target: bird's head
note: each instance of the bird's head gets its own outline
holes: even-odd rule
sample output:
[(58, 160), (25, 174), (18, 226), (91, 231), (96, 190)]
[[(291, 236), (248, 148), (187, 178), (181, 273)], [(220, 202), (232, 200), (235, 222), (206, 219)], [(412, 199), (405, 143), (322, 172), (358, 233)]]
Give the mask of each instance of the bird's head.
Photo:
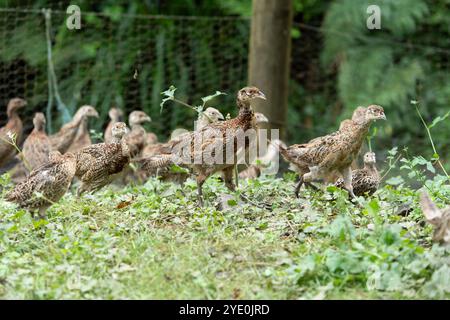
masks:
[(40, 131), (44, 129), (45, 128), (46, 120), (46, 119), (43, 113), (39, 112), (37, 113), (36, 113), (33, 119), (33, 124), (35, 129)]
[(114, 124), (112, 128), (112, 136), (116, 139), (120, 139), (127, 134), (128, 130), (127, 125), (123, 122), (118, 122)]
[(242, 102), (247, 102), (249, 103), (256, 99), (261, 99), (266, 100), (266, 97), (264, 93), (259, 89), (255, 87), (245, 87), (240, 90), (239, 91), (237, 95), (237, 99)]
[(145, 122), (149, 122), (153, 121), (151, 119), (145, 112), (141, 111), (134, 111), (130, 113), (129, 118), (129, 122), (130, 126), (131, 126), (144, 123)]
[(220, 111), (215, 108), (211, 107), (208, 107), (204, 112), (204, 113), (207, 117), (209, 121), (214, 122), (218, 121), (219, 120), (224, 120), (224, 116), (223, 115)]
[(255, 118), (256, 124), (268, 123), (269, 121), (269, 120), (264, 114), (259, 112), (255, 112)]
[(377, 105), (371, 105), (367, 107), (365, 113), (365, 120), (367, 121), (386, 120), (386, 116), (385, 115), (384, 110), (381, 106)]
[(80, 107), (78, 111), (77, 112), (78, 115), (84, 118), (85, 117), (94, 117), (98, 118), (99, 116), (98, 112), (95, 109), (95, 108), (89, 105), (85, 105), (81, 107)]
[(123, 116), (123, 111), (121, 109), (114, 107), (109, 110), (108, 114), (111, 120), (120, 121)]
[(20, 98), (12, 98), (8, 103), (7, 107), (7, 111), (8, 115), (9, 115), (17, 110), (26, 106), (27, 104), (27, 103), (24, 99)]
[(368, 152), (364, 154), (364, 163), (367, 164), (375, 164), (376, 162), (376, 156), (374, 152)]

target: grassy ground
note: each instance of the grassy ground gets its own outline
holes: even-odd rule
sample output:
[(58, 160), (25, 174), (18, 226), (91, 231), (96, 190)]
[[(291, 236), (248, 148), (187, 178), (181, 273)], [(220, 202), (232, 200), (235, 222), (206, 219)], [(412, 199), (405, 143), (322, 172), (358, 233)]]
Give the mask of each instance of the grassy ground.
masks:
[[(341, 299), (392, 298), (450, 298), (450, 250), (431, 243), (431, 227), (424, 224), (422, 214), (417, 204), (418, 194), (397, 179), (390, 182), (396, 186), (387, 185), (373, 197), (360, 200), (365, 208), (359, 208), (348, 201), (345, 192), (330, 187), (324, 192), (303, 191), (301, 199), (293, 199), (293, 177), (289, 175), (283, 179), (267, 178), (241, 183), (241, 187), (254, 200), (272, 203), (272, 211), (230, 201), (231, 209), (222, 211), (215, 208), (220, 195), (228, 193), (220, 181), (211, 178), (204, 187), (208, 206), (203, 209), (196, 208), (195, 183), (190, 180), (184, 185), (183, 194), (180, 187), (150, 179), (144, 186), (112, 187), (81, 199), (68, 194), (48, 211), (47, 220), (33, 220), (28, 213), (0, 199), (0, 298), (7, 299), (80, 299), (174, 299), (312, 299), (337, 298)], [(427, 183), (439, 206), (449, 202), (450, 187), (438, 176)], [(397, 215), (400, 206), (409, 203), (414, 210), (405, 215)], [(7, 190), (10, 186), (4, 175), (2, 183)]]

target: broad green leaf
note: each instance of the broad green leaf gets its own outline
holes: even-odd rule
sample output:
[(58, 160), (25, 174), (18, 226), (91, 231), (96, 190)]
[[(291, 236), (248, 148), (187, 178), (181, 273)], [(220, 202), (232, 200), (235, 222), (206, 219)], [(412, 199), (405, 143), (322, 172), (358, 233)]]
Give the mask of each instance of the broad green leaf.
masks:
[(386, 181), (387, 184), (396, 186), (401, 184), (404, 183), (404, 179), (400, 176), (395, 176), (397, 177), (392, 177), (387, 180)]
[(160, 93), (165, 97), (162, 100), (161, 104), (160, 102), (160, 112), (162, 112), (164, 104), (168, 101), (172, 100), (174, 99), (174, 95), (177, 88), (172, 85), (168, 89)]
[(222, 95), (226, 95), (227, 94), (219, 91), (217, 91), (213, 94), (205, 97), (202, 97), (201, 99), (203, 102), (203, 106), (209, 101), (213, 99), (218, 96)]
[(448, 112), (443, 116), (439, 116), (433, 120), (433, 122), (427, 127), (430, 129), (432, 128), (439, 123), (443, 121), (448, 117), (450, 116), (450, 111)]

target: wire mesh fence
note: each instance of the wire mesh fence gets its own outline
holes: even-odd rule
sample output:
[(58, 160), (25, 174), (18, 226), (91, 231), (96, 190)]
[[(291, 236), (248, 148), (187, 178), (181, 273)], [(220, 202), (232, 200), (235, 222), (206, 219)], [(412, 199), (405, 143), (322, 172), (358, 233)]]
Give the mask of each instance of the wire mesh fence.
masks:
[[(201, 97), (219, 90), (230, 93), (216, 102), (226, 107), (234, 104), (234, 92), (245, 85), (247, 77), (247, 46), (249, 34), (249, 20), (239, 18), (147, 16), (132, 15), (108, 16), (96, 13), (83, 13), (81, 30), (69, 30), (66, 26), (67, 13), (60, 11), (52, 11), (46, 20), (45, 11), (32, 10), (2, 9), (0, 14), (0, 104), (4, 106), (12, 96), (26, 97), (30, 104), (25, 123), (31, 124), (32, 111), (45, 111), (49, 120), (49, 129), (57, 129), (81, 104), (91, 104), (99, 110), (102, 121), (93, 125), (99, 130), (102, 123), (106, 123), (107, 113), (111, 106), (117, 106), (127, 111), (141, 109), (149, 113), (154, 120), (152, 127), (156, 132), (165, 134), (178, 125), (191, 124), (196, 115), (179, 108), (170, 108), (169, 112), (160, 113), (161, 92), (171, 85), (176, 85), (179, 97), (193, 104), (198, 103)], [(50, 65), (54, 66), (56, 86), (48, 86), (52, 82)], [(51, 60), (47, 58), (51, 51)], [(2, 107), (2, 120), (4, 115)]]
[[(5, 106), (10, 97), (19, 96), (29, 100), (28, 111), (24, 114), (26, 130), (31, 130), (33, 112), (43, 111), (47, 114), (49, 129), (55, 131), (82, 104), (91, 104), (100, 112), (100, 120), (90, 126), (100, 132), (107, 122), (109, 108), (116, 105), (128, 112), (137, 109), (145, 110), (154, 121), (148, 126), (164, 140), (175, 127), (191, 128), (196, 115), (184, 108), (170, 106), (160, 114), (161, 92), (171, 85), (176, 85), (179, 98), (193, 104), (199, 103), (200, 98), (219, 90), (229, 94), (212, 101), (224, 113), (235, 114), (234, 99), (235, 92), (247, 83), (248, 47), (250, 32), (250, 19), (238, 17), (161, 16), (117, 14), (109, 15), (82, 11), (82, 30), (69, 30), (66, 26), (66, 11), (53, 10), (47, 19), (43, 11), (34, 9), (0, 9), (0, 105)], [(365, 81), (369, 78), (382, 83), (384, 74), (365, 75), (362, 67), (346, 73), (352, 79), (344, 81), (341, 62), (346, 57), (335, 57), (339, 61), (324, 66), (323, 59), (325, 38), (346, 44), (352, 36), (347, 30), (330, 30), (325, 27), (293, 22), (302, 35), (292, 40), (291, 77), (289, 95), (288, 142), (302, 142), (338, 127), (338, 121), (349, 115), (355, 106), (347, 104), (342, 99), (342, 91), (358, 96), (357, 88), (352, 92), (352, 84)], [(386, 46), (396, 48), (400, 69), (387, 75), (386, 87), (399, 86), (399, 90), (411, 92), (411, 98), (423, 97), (439, 106), (426, 114), (431, 119), (442, 113), (448, 90), (436, 89), (440, 93), (434, 101), (433, 91), (423, 89), (438, 87), (449, 73), (450, 44), (448, 40), (435, 43), (423, 36), (433, 31), (424, 24), (420, 39), (410, 38), (399, 40), (392, 34), (370, 35), (352, 40), (352, 44), (363, 45), (377, 54), (377, 61), (382, 61)], [(382, 105), (388, 108), (389, 124), (385, 124), (385, 149), (394, 145), (414, 141), (416, 145), (428, 143), (425, 138), (416, 139), (421, 130), (409, 124), (418, 123), (408, 101)], [(386, 97), (381, 91), (370, 94), (376, 104), (378, 95), (386, 101), (395, 101), (398, 96)], [(449, 134), (441, 133), (441, 144), (450, 154)], [(3, 106), (0, 110), (0, 126), (5, 122), (5, 110)], [(410, 70), (421, 73), (421, 77), (408, 79)], [(427, 75), (431, 65), (443, 72)], [(417, 69), (415, 61), (422, 58)], [(55, 67), (53, 78), (50, 66)]]

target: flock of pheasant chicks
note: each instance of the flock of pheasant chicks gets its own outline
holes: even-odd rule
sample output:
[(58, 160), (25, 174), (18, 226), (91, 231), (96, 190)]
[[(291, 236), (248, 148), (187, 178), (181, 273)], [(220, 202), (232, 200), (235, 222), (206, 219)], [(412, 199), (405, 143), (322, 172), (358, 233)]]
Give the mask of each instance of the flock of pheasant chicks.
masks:
[[(248, 153), (248, 149), (255, 138), (245, 137), (244, 146), (239, 149), (237, 143), (240, 134), (250, 129), (258, 130), (259, 126), (268, 120), (264, 115), (253, 111), (252, 102), (257, 99), (267, 99), (257, 87), (245, 87), (237, 92), (238, 116), (227, 121), (217, 109), (209, 108), (200, 113), (195, 130), (176, 136), (164, 143), (159, 143), (155, 134), (146, 131), (141, 124), (152, 121), (150, 117), (142, 111), (132, 111), (129, 116), (130, 131), (122, 120), (123, 114), (119, 108), (112, 108), (109, 113), (110, 121), (104, 133), (104, 143), (92, 144), (88, 133), (88, 118), (100, 116), (92, 106), (82, 106), (75, 114), (72, 120), (64, 125), (56, 134), (48, 136), (45, 131), (45, 116), (41, 113), (36, 113), (33, 120), (34, 128), (23, 143), (22, 153), (17, 155), (15, 143), (10, 142), (14, 134), (17, 142), (21, 141), (23, 128), (18, 111), (27, 104), (23, 99), (15, 98), (10, 100), (7, 107), (8, 122), (0, 131), (0, 169), (15, 157), (22, 160), (10, 171), (16, 186), (6, 194), (5, 199), (42, 216), (51, 205), (59, 200), (68, 190), (75, 177), (80, 181), (76, 196), (81, 196), (84, 192), (93, 193), (115, 180), (133, 172), (142, 180), (156, 174), (162, 180), (183, 183), (189, 176), (196, 177), (199, 205), (203, 206), (202, 186), (209, 177), (221, 171), (223, 181), (229, 190), (235, 191), (234, 175), (240, 155)], [(337, 131), (302, 144), (295, 144), (288, 147), (278, 140), (270, 142), (265, 156), (239, 173), (239, 179), (257, 178), (279, 152), (299, 177), (294, 191), (297, 198), (303, 183), (306, 187), (317, 189), (312, 182), (323, 181), (333, 183), (337, 186), (346, 189), (351, 197), (372, 195), (377, 189), (380, 182), (374, 152), (364, 154), (364, 168), (352, 170), (352, 164), (357, 158), (372, 122), (386, 119), (383, 107), (376, 105), (365, 107), (357, 107), (351, 119), (344, 120)], [(202, 137), (200, 149), (190, 142), (189, 156), (192, 160), (201, 155), (204, 159), (212, 156), (206, 154), (210, 145), (221, 145), (225, 151), (227, 146), (233, 145), (234, 161), (219, 164), (212, 161), (176, 162), (173, 156), (183, 142)], [(450, 208), (441, 212), (431, 201), (427, 194), (421, 194), (421, 204), (427, 221), (435, 226), (434, 240), (450, 244)], [(136, 163), (139, 168), (135, 173), (129, 168), (130, 163)], [(187, 170), (171, 170), (175, 164)], [(241, 193), (242, 200), (252, 202)], [(336, 180), (336, 174), (342, 176)]]

